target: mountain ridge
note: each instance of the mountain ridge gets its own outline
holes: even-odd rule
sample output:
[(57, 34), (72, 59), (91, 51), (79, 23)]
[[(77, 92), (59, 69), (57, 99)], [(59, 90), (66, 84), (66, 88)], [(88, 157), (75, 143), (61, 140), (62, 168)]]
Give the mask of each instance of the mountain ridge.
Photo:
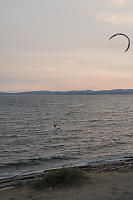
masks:
[(110, 90), (95, 90), (97, 91), (93, 90), (79, 90), (63, 91), (45, 91), (47, 90), (41, 91), (33, 91), (17, 92), (12, 92), (14, 93), (8, 92), (0, 92), (0, 95), (133, 95), (133, 89), (114, 89)]

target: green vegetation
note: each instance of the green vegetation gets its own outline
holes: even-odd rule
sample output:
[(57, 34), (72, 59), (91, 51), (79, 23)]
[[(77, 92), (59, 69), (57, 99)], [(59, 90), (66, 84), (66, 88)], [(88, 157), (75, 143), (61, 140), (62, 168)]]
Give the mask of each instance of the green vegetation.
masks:
[(38, 181), (35, 182), (33, 186), (34, 189), (36, 189), (40, 190), (46, 187), (54, 187), (58, 185), (66, 185), (64, 186), (73, 185), (78, 185), (85, 177), (85, 176), (84, 172), (78, 169), (72, 168), (63, 168), (61, 169), (47, 172), (44, 176), (43, 178)]

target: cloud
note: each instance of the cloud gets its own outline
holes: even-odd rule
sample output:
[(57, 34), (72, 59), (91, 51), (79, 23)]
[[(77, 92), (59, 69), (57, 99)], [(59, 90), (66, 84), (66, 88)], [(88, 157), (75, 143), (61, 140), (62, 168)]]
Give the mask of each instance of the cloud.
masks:
[(124, 5), (128, 0), (111, 0), (113, 4), (114, 5), (119, 7), (120, 6)]
[(97, 19), (108, 23), (117, 24), (123, 24), (133, 26), (133, 13), (122, 14), (113, 12), (107, 13), (109, 12), (102, 12), (100, 13), (96, 13), (95, 16)]

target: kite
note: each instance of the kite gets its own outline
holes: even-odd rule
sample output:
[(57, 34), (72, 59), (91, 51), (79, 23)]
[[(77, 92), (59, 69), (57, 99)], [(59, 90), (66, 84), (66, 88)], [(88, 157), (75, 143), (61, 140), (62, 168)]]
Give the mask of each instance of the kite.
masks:
[(109, 40), (115, 37), (116, 36), (120, 35), (126, 37), (128, 40), (128, 45), (125, 51), (125, 52), (128, 51), (128, 50), (130, 46), (130, 41), (129, 37), (125, 34), (121, 33), (119, 33), (112, 35), (109, 39)]

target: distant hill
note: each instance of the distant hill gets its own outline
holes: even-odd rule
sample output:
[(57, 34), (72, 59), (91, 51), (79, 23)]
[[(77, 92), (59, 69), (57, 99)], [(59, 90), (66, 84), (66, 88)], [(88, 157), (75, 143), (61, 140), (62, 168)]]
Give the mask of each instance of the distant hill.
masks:
[(0, 95), (7, 94), (4, 92), (0, 92)]
[(30, 91), (24, 92), (12, 93), (8, 93), (0, 92), (0, 95), (133, 95), (133, 89), (116, 89), (112, 90), (102, 90), (98, 91), (88, 90), (81, 90), (65, 91)]

